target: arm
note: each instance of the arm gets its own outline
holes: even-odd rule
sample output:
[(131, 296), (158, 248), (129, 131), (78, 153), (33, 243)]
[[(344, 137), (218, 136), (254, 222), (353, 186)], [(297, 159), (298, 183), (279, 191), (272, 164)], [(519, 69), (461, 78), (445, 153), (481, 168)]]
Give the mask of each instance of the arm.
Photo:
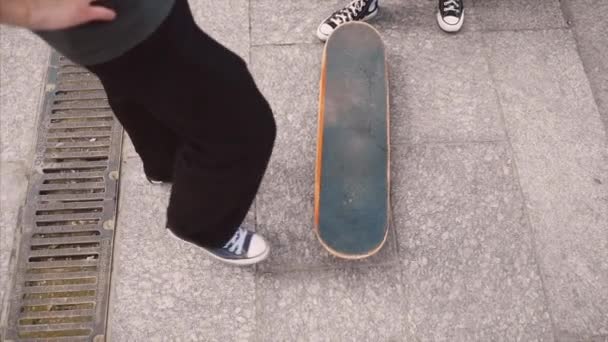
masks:
[(116, 15), (111, 9), (93, 4), (93, 0), (0, 0), (0, 24), (6, 24), (23, 27), (34, 30), (58, 30), (80, 25), (92, 21), (110, 21), (114, 19)]
[(0, 0), (0, 23), (12, 25), (17, 26), (26, 26), (28, 20), (29, 14), (29, 9), (27, 1), (11, 0)]

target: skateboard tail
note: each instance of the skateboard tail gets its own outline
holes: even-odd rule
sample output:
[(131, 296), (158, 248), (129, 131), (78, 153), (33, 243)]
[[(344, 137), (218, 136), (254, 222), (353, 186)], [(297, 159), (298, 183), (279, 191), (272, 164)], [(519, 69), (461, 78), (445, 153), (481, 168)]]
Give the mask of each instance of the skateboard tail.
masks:
[(340, 258), (350, 260), (359, 260), (367, 258), (377, 253), (384, 245), (387, 239), (389, 227), (388, 226), (385, 230), (384, 238), (376, 247), (370, 250), (365, 253), (357, 254), (350, 254), (340, 252), (333, 248), (322, 238), (317, 229), (315, 234), (321, 245), (333, 255)]

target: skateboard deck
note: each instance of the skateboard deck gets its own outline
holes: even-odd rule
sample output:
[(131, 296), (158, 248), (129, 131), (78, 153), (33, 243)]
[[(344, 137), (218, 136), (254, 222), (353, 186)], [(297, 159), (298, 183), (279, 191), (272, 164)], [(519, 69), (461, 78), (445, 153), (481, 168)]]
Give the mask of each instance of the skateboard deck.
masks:
[(390, 194), (390, 154), (388, 80), (384, 44), (378, 32), (369, 24), (354, 22), (339, 27), (329, 38), (324, 49), (320, 84), (317, 153), (315, 181), (315, 211), (314, 216), (315, 232), (322, 245), (335, 256), (350, 259), (361, 259), (372, 255), (379, 251), (386, 240), (389, 226)]

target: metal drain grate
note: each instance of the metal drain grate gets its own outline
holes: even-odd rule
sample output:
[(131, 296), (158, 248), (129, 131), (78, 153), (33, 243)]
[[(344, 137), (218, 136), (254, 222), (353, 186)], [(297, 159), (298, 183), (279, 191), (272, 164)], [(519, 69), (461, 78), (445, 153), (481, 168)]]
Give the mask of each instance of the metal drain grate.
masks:
[(22, 219), (22, 240), (19, 248), (13, 289), (10, 296), (6, 340), (46, 340), (95, 341), (104, 340), (107, 311), (117, 197), (122, 138), (122, 128), (114, 118), (101, 84), (91, 73), (54, 53), (51, 59), (44, 105), (40, 119), (36, 155), (27, 200)]

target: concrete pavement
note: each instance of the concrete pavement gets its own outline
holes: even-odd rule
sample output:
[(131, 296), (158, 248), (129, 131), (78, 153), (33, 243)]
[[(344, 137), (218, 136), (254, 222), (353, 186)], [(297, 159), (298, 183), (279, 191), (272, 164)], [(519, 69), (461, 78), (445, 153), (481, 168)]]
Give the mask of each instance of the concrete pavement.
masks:
[[(604, 82), (608, 77), (604, 52), (608, 43), (598, 8), (606, 8), (601, 0), (468, 1), (464, 31), (452, 36), (441, 32), (434, 21), (435, 1), (384, 0), (380, 16), (373, 21), (385, 39), (389, 56), (391, 104), (393, 227), (386, 247), (377, 255), (360, 263), (336, 260), (321, 248), (312, 232), (312, 208), (316, 138), (318, 84), (322, 46), (313, 35), (317, 24), (343, 1), (190, 0), (197, 20), (204, 29), (247, 60), (259, 86), (275, 111), (278, 128), (277, 146), (247, 224), (266, 236), (274, 246), (269, 259), (256, 267), (239, 269), (216, 263), (195, 247), (171, 239), (162, 228), (169, 187), (148, 185), (143, 176), (141, 162), (128, 143), (124, 149), (108, 336), (114, 341), (529, 341), (608, 341), (608, 147)], [(38, 100), (48, 52), (35, 38), (16, 30), (2, 28), (1, 70), (2, 168), (2, 287), (20, 206), (23, 201)]]

